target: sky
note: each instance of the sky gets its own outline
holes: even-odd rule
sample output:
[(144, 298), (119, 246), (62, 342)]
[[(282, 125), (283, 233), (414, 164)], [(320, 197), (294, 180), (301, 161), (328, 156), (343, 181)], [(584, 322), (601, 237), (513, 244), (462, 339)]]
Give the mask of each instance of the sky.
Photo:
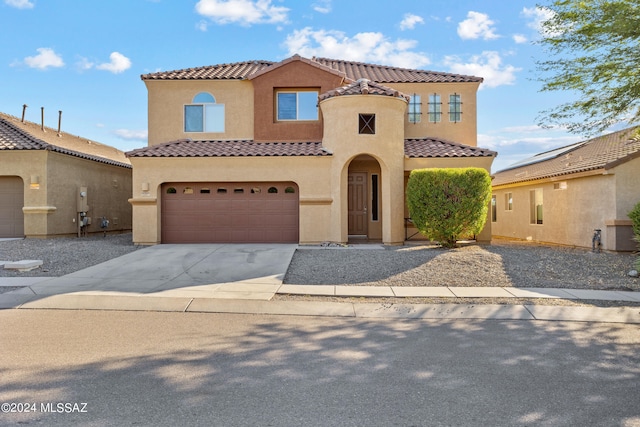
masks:
[(484, 77), (478, 93), (478, 146), (499, 152), (491, 171), (497, 171), (532, 155), (587, 139), (558, 129), (543, 129), (537, 125), (540, 113), (565, 101), (566, 94), (541, 92), (534, 63), (544, 58), (544, 49), (538, 44), (540, 23), (545, 17), (544, 11), (536, 8), (536, 1), (474, 0), (400, 0), (375, 2), (355, 0), (73, 0), (0, 0), (0, 112), (21, 117), (23, 104), (27, 104), (26, 119), (39, 124), (42, 106), (45, 110), (45, 126), (58, 127), (58, 111), (62, 111), (62, 130), (127, 151), (147, 146), (147, 90), (139, 75), (153, 72), (251, 60), (279, 61), (296, 54), (309, 58), (314, 56)]

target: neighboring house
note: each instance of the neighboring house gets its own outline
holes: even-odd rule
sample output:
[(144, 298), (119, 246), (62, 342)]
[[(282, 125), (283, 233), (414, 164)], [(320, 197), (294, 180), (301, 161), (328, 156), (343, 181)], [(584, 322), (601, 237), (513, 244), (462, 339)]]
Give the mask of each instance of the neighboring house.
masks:
[[(319, 58), (306, 59), (297, 55), (279, 62), (251, 61), (141, 75), (148, 90), (149, 147), (127, 152), (133, 167), (133, 240), (138, 244), (201, 242), (289, 242), (309, 244), (364, 238), (391, 244), (402, 244), (416, 229), (406, 230), (405, 186), (411, 169), (434, 167), (478, 167), (489, 170), (496, 153), (476, 146), (476, 93), (482, 78)], [(490, 240), (490, 221), (478, 239)]]
[(539, 154), (496, 173), (493, 179), (492, 218), (492, 233), (494, 237), (505, 237), (581, 247), (592, 247), (594, 230), (601, 230), (602, 249), (618, 251), (635, 250), (631, 222), (627, 215), (640, 200), (640, 136), (637, 128), (632, 128)]
[(132, 170), (130, 163), (122, 151), (93, 141), (0, 113), (0, 218), (0, 237), (41, 237), (68, 236), (103, 231), (101, 218), (105, 217), (109, 222), (107, 231), (131, 231), (131, 207), (127, 200), (131, 197)]

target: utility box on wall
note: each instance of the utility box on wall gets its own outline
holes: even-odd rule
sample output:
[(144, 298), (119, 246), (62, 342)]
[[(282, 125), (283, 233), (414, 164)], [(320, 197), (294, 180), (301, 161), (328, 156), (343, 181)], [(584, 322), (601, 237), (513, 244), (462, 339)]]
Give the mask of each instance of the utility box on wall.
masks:
[(88, 204), (87, 187), (79, 187), (79, 188), (76, 194), (77, 198), (77, 212), (87, 212), (89, 209)]

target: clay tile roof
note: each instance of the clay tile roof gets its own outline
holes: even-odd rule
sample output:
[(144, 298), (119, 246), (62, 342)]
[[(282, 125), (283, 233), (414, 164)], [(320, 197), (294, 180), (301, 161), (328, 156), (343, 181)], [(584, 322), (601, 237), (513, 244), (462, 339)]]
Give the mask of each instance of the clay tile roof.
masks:
[(437, 158), (460, 157), (494, 157), (498, 154), (491, 150), (470, 146), (435, 138), (423, 138), (419, 139), (406, 139), (404, 145), (405, 156), (412, 158)]
[(239, 80), (244, 79), (253, 74), (271, 66), (274, 63), (270, 61), (247, 61), (240, 62), (184, 69), (172, 71), (150, 73), (141, 76), (141, 80), (218, 80)]
[(355, 81), (362, 78), (381, 83), (407, 83), (430, 82), (483, 82), (482, 78), (478, 77), (424, 70), (409, 69), (396, 67), (341, 60), (315, 57), (311, 59), (324, 65), (342, 72), (350, 79)]
[(266, 156), (323, 156), (332, 154), (322, 148), (321, 142), (263, 142), (259, 143), (246, 140), (218, 141), (214, 140), (197, 140), (183, 139), (130, 151), (125, 154), (129, 157), (243, 157)]
[(409, 103), (409, 97), (396, 90), (375, 82), (370, 81), (366, 79), (360, 79), (357, 81), (351, 84), (323, 93), (318, 96), (319, 101), (337, 96), (350, 95), (365, 95), (369, 94), (374, 95), (381, 95), (395, 97), (402, 97)]
[(536, 155), (509, 168), (497, 172), (492, 182), (494, 186), (530, 181), (602, 169), (609, 169), (634, 158), (640, 157), (640, 137), (638, 133), (640, 127), (623, 130), (579, 143)]
[(140, 76), (142, 80), (187, 80), (210, 79), (247, 79), (258, 73), (265, 72), (269, 67), (295, 59), (299, 59), (315, 63), (333, 70), (346, 76), (349, 81), (356, 81), (362, 78), (379, 83), (430, 83), (483, 82), (482, 78), (473, 76), (387, 66), (335, 59), (319, 58), (314, 57), (309, 60), (295, 55), (280, 62), (262, 61), (249, 61), (226, 64), (221, 64), (201, 67), (151, 73)]
[(12, 150), (46, 150), (60, 153), (89, 160), (121, 167), (131, 168), (130, 163), (123, 152), (112, 147), (62, 132), (58, 135), (57, 130), (46, 127), (44, 133), (40, 125), (27, 121), (23, 122), (15, 117), (0, 113), (0, 152)]

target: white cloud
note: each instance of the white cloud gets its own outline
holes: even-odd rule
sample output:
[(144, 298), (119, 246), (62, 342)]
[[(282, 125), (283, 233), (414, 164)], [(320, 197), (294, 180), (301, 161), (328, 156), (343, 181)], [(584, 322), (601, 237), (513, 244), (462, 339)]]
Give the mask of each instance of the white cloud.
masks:
[(131, 67), (131, 63), (130, 59), (118, 52), (112, 52), (110, 55), (110, 62), (101, 64), (95, 67), (100, 70), (105, 70), (117, 74), (123, 72)]
[(528, 27), (533, 29), (540, 33), (542, 32), (542, 24), (543, 22), (552, 18), (554, 14), (552, 10), (544, 8), (536, 7), (528, 8), (524, 7), (521, 14), (530, 21), (527, 24)]
[(195, 24), (196, 29), (200, 31), (205, 32), (208, 30), (209, 23), (207, 21), (203, 20), (202, 20)]
[(409, 51), (417, 45), (417, 41), (400, 39), (393, 41), (389, 40), (381, 33), (375, 32), (359, 33), (351, 37), (346, 36), (343, 32), (335, 30), (313, 30), (310, 26), (300, 30), (296, 30), (288, 35), (284, 43), (289, 55), (298, 54), (304, 57), (316, 56), (389, 65), (408, 68), (419, 68), (430, 63), (429, 59), (425, 54)]
[(424, 24), (424, 19), (421, 17), (417, 15), (411, 14), (405, 14), (403, 19), (400, 24), (400, 30), (414, 29), (415, 25), (421, 23), (419, 24)]
[(81, 57), (80, 58), (76, 63), (76, 66), (78, 70), (83, 71), (88, 70), (94, 67), (95, 64), (92, 62), (90, 62), (87, 58)]
[(549, 30), (545, 30), (543, 26), (544, 22), (549, 20), (553, 18), (555, 14), (552, 10), (545, 8), (538, 7), (526, 8), (526, 7), (522, 9), (521, 15), (528, 19), (527, 26), (532, 29), (536, 31), (539, 35), (551, 37), (556, 36), (560, 34), (562, 30), (559, 30), (555, 33)]
[(320, 0), (318, 1), (312, 5), (313, 9), (317, 12), (326, 14), (327, 13), (331, 12), (332, 8), (331, 0)]
[(527, 42), (528, 41), (527, 37), (521, 34), (514, 34), (513, 37), (514, 42), (518, 44), (522, 44)]
[(490, 19), (488, 15), (479, 12), (469, 11), (467, 15), (467, 19), (459, 23), (457, 31), (459, 36), (463, 39), (476, 39), (481, 38), (485, 40), (489, 40), (501, 37), (495, 33), (495, 28), (493, 28), (494, 22)]
[(27, 0), (5, 0), (5, 4), (10, 5), (8, 6), (14, 7), (20, 9), (30, 9), (34, 7), (34, 5), (31, 1)]
[(65, 65), (62, 57), (55, 53), (53, 49), (49, 48), (37, 48), (38, 55), (24, 58), (24, 63), (28, 66), (32, 68), (36, 68), (44, 70), (50, 67), (62, 67)]
[(148, 130), (136, 130), (122, 129), (118, 129), (112, 132), (119, 137), (126, 140), (138, 140), (143, 141), (147, 140), (148, 136)]
[(287, 22), (287, 14), (289, 9), (285, 7), (271, 5), (271, 0), (199, 0), (195, 7), (197, 13), (219, 24), (236, 23), (247, 26), (249, 25), (263, 23), (283, 23)]
[(468, 62), (462, 61), (459, 57), (453, 56), (449, 56), (445, 57), (444, 62), (450, 69), (454, 73), (459, 74), (472, 75), (484, 78), (484, 82), (481, 88), (484, 87), (492, 88), (504, 85), (513, 85), (516, 79), (516, 75), (514, 75), (522, 69), (509, 65), (503, 65), (502, 60), (498, 52), (492, 51), (484, 51), (479, 55), (472, 56)]

